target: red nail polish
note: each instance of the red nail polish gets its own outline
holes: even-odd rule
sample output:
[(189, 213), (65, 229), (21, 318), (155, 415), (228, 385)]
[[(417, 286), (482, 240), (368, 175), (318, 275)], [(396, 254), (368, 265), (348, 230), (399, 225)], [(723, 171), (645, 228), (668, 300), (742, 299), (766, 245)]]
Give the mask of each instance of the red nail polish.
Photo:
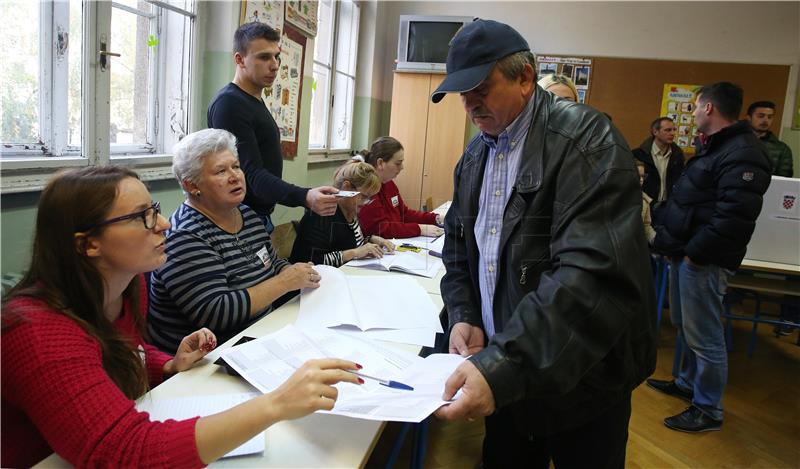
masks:
[(361, 365), (357, 363), (355, 364), (357, 369), (361, 369), (363, 368), (362, 365)]
[(357, 378), (359, 383), (360, 384), (364, 384), (365, 381), (361, 378), (359, 378), (361, 377)]

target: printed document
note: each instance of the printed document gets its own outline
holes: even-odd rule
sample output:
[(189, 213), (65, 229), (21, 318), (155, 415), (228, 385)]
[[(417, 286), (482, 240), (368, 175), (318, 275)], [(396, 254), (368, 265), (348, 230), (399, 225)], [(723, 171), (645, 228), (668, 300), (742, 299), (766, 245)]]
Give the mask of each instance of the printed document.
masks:
[(361, 386), (343, 382), (336, 385), (339, 391), (338, 398), (333, 410), (321, 412), (363, 419), (385, 421), (420, 422), (448, 401), (442, 400), (445, 381), (465, 358), (452, 354), (434, 354), (424, 359), (411, 353), (386, 347), (372, 340), (352, 337), (327, 329), (312, 329), (302, 330), (290, 325), (272, 334), (228, 349), (222, 356), (243, 378), (264, 394), (278, 387), (299, 367), (307, 360), (315, 358), (333, 357), (351, 360), (363, 366), (362, 373), (385, 379), (399, 381), (413, 387), (413, 391), (402, 390), (390, 388), (368, 379)]

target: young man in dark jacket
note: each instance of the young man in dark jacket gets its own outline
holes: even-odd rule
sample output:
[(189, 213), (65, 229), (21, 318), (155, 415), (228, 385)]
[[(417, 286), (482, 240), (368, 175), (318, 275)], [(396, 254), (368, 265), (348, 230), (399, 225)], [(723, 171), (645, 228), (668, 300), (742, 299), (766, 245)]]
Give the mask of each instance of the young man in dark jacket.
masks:
[(274, 227), (270, 217), (276, 204), (292, 207), (306, 207), (323, 216), (333, 215), (337, 206), (337, 200), (332, 194), (338, 192), (334, 187), (326, 186), (311, 189), (296, 186), (282, 179), (283, 164), (279, 127), (261, 99), (263, 89), (272, 85), (277, 75), (280, 64), (280, 33), (263, 23), (245, 23), (236, 30), (234, 37), (234, 58), (236, 69), (234, 80), (222, 88), (212, 100), (207, 111), (207, 127), (227, 130), (236, 136), (239, 161), (245, 174), (247, 190), (244, 202), (261, 216), (270, 234)]
[(652, 199), (654, 204), (665, 201), (671, 193), (673, 186), (682, 173), (684, 166), (684, 155), (680, 147), (674, 143), (677, 128), (673, 120), (668, 117), (659, 117), (650, 124), (651, 136), (644, 141), (639, 147), (633, 150), (634, 157), (645, 164), (645, 179), (642, 185), (642, 190)]
[(770, 101), (758, 101), (753, 103), (748, 107), (747, 118), (757, 136), (766, 147), (768, 156), (772, 165), (772, 174), (785, 177), (793, 177), (793, 158), (791, 150), (788, 145), (777, 138), (770, 130), (773, 120), (775, 112), (775, 103)]
[(671, 257), (670, 300), (671, 319), (683, 343), (684, 355), (677, 378), (669, 381), (649, 379), (647, 384), (660, 391), (691, 402), (691, 406), (679, 414), (665, 419), (668, 428), (686, 432), (700, 432), (720, 429), (723, 421), (722, 395), (727, 381), (727, 354), (721, 317), (728, 278), (741, 263), (762, 205), (762, 198), (770, 182), (770, 165), (764, 150), (746, 121), (736, 122), (742, 106), (742, 89), (732, 83), (720, 82), (701, 88), (696, 99), (695, 121), (698, 128), (706, 137), (700, 152), (689, 161), (662, 213), (654, 244), (655, 249)]
[(641, 216), (641, 193), (631, 154), (623, 137), (604, 115), (590, 107), (556, 98), (536, 85), (533, 56), (526, 41), (509, 25), (478, 19), (461, 29), (451, 42), (447, 60), (447, 76), (431, 98), (436, 103), (448, 92), (460, 94), (468, 115), (481, 131), (468, 145), (455, 170), (454, 199), (446, 217), (443, 260), (447, 270), (440, 286), (450, 325), (449, 351), (471, 357), (450, 376), (445, 389), (446, 400), (462, 389), (460, 399), (436, 412), (443, 419), (468, 419), (487, 416), (483, 455), (483, 468), (547, 468), (551, 459), (557, 467), (622, 468), (624, 464), (632, 391), (655, 367), (655, 301)]

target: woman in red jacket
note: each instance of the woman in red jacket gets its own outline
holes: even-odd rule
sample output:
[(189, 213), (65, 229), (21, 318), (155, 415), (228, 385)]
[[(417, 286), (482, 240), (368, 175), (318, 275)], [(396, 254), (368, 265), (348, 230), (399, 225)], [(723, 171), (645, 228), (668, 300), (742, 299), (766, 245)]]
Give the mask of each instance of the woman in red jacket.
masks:
[(438, 237), (444, 233), (441, 227), (442, 221), (438, 215), (432, 212), (422, 212), (411, 209), (406, 206), (393, 179), (403, 170), (404, 150), (402, 144), (391, 136), (384, 136), (375, 140), (369, 149), (361, 152), (367, 162), (374, 167), (382, 182), (382, 186), (378, 194), (374, 196), (360, 209), (359, 218), (365, 236), (376, 235), (387, 239), (396, 238), (406, 238), (420, 236)]
[(155, 269), (165, 261), (164, 233), (170, 225), (134, 171), (114, 166), (80, 168), (57, 175), (41, 193), (30, 269), (2, 306), (2, 467), (29, 467), (54, 451), (76, 467), (199, 467), (219, 458), (278, 421), (297, 418), (320, 409), (331, 409), (337, 394), (331, 383), (358, 380), (344, 369), (358, 368), (353, 362), (332, 359), (307, 362), (276, 391), (255, 398), (223, 413), (181, 421), (151, 422), (146, 413), (137, 412), (134, 401), (167, 376), (187, 369), (217, 345), (213, 334), (204, 328), (183, 339), (174, 358), (143, 342), (146, 295), (141, 273)]

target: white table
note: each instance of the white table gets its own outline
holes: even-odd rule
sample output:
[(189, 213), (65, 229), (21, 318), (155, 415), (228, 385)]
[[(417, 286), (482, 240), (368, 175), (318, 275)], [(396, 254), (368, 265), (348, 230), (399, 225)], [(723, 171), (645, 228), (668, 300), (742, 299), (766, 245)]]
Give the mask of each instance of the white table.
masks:
[[(361, 467), (366, 463), (386, 423), (325, 414), (313, 414), (302, 419), (277, 423), (265, 431), (266, 448), (263, 454), (222, 459), (212, 463), (211, 467), (311, 467), (318, 468)], [(242, 379), (228, 375), (222, 367), (213, 364), (223, 350), (231, 346), (242, 336), (261, 337), (294, 322), (299, 312), (299, 299), (295, 298), (220, 346), (191, 370), (175, 375), (148, 393), (153, 399), (165, 399), (178, 397), (253, 392), (253, 388)], [(70, 467), (69, 463), (54, 454), (33, 467), (41, 468)], [(344, 268), (348, 274), (406, 275), (393, 272), (376, 272), (368, 269)], [(421, 347), (386, 342), (386, 344), (404, 349), (417, 354)], [(431, 294), (432, 299), (439, 309), (444, 305), (439, 294)], [(420, 278), (420, 282), (432, 287), (431, 279)]]
[(740, 269), (773, 273), (788, 275), (800, 275), (800, 265), (779, 263), (749, 259), (745, 258), (741, 264)]

